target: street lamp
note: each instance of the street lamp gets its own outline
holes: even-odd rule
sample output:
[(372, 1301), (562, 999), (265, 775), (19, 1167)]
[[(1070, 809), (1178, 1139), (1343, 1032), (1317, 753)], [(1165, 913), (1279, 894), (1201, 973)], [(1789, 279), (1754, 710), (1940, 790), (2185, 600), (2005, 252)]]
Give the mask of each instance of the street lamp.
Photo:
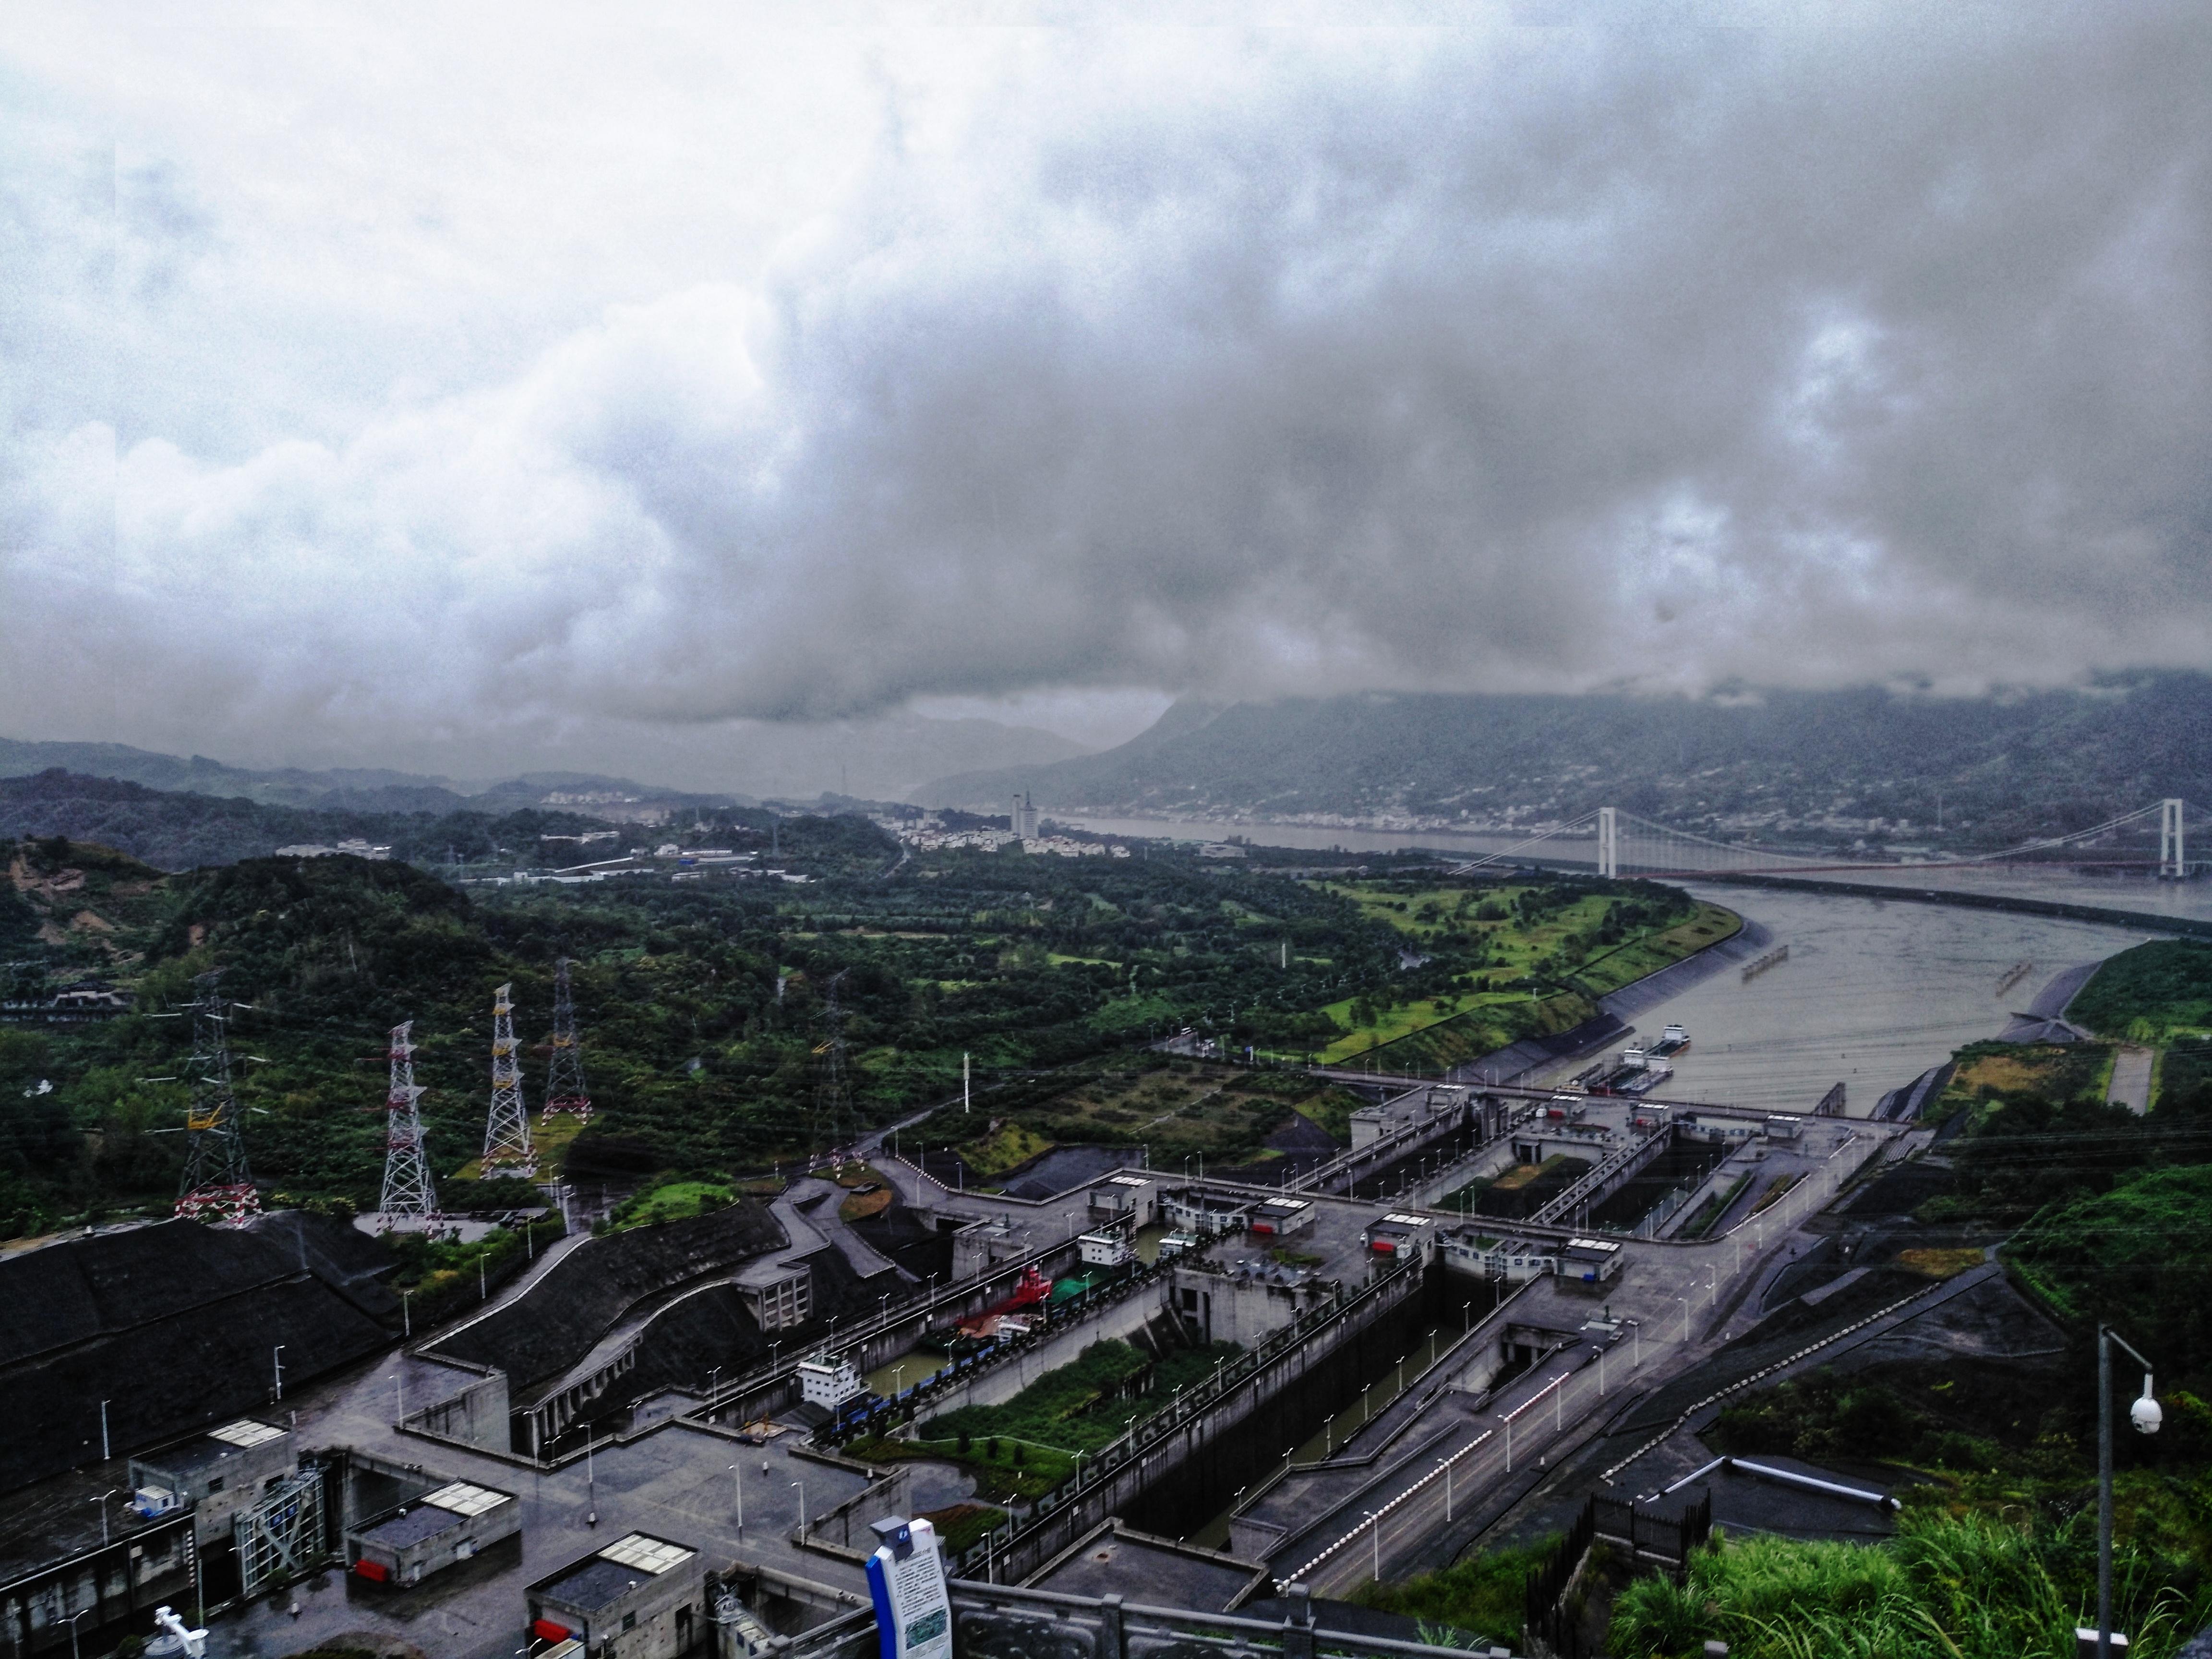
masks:
[(803, 1483), (794, 1480), (790, 1484), (799, 1492), (798, 1505), (798, 1522), (797, 1539), (801, 1544), (805, 1541), (807, 1517), (804, 1498)]
[(2130, 1409), (2130, 1419), (2139, 1433), (2155, 1435), (2162, 1423), (2162, 1410), (2154, 1396), (2150, 1362), (2108, 1328), (2100, 1325), (2098, 1343), (2099, 1431), (2098, 1659), (2111, 1659), (2112, 1651), (2112, 1487), (2111, 1346), (2116, 1343), (2144, 1367), (2142, 1393)]
[(744, 1522), (740, 1465), (734, 1463), (727, 1467), (733, 1476), (733, 1492), (735, 1498), (737, 1519), (737, 1528), (741, 1534)]

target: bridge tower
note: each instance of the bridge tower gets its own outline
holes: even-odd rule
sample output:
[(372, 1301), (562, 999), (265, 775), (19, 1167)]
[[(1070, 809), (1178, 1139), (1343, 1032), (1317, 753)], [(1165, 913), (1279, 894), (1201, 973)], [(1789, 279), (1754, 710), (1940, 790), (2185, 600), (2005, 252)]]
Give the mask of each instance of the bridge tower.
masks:
[(534, 1174), (536, 1168), (513, 1028), (512, 983), (498, 987), (495, 994), (491, 1098), (482, 1158), (483, 1176), (507, 1175), (526, 1178)]
[(390, 1078), (387, 1098), (387, 1158), (379, 1210), (387, 1214), (432, 1215), (437, 1212), (437, 1200), (424, 1149), (424, 1135), (419, 1112), (419, 1097), (425, 1091), (413, 1082), (411, 1020), (391, 1029)]
[(1597, 831), (1597, 874), (1602, 878), (1616, 878), (1619, 873), (1618, 836), (1618, 810), (1610, 806), (1599, 808)]
[(227, 1042), (227, 1012), (218, 988), (222, 969), (197, 977), (198, 994), (192, 1006), (194, 1049), (191, 1062), (191, 1098), (188, 1108), (185, 1166), (174, 1212), (176, 1217), (221, 1224), (239, 1224), (259, 1211), (258, 1194), (252, 1179), (242, 1135), (242, 1122), (232, 1085)]
[(2161, 876), (2179, 878), (2186, 874), (2183, 800), (2178, 798), (2168, 798), (2161, 800), (2160, 871)]

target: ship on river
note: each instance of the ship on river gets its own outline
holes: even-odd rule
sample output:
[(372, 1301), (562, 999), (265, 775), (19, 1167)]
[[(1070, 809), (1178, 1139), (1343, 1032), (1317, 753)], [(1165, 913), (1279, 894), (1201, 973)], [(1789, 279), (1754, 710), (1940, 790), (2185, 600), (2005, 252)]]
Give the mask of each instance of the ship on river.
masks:
[(1580, 1074), (1575, 1080), (1591, 1095), (1638, 1097), (1651, 1091), (1673, 1075), (1673, 1067), (1654, 1056), (1653, 1051), (1642, 1047), (1631, 1047), (1622, 1049), (1615, 1061), (1601, 1062)]

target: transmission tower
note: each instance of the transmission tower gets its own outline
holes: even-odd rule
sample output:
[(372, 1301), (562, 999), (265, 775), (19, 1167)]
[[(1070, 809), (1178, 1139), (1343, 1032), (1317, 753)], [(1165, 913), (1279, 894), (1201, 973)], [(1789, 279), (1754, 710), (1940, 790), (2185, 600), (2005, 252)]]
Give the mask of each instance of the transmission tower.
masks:
[(419, 1098), (425, 1091), (413, 1082), (411, 1020), (391, 1029), (390, 1081), (387, 1100), (387, 1155), (380, 1209), (386, 1214), (431, 1215), (437, 1212), (437, 1199), (424, 1151), (424, 1135), (419, 1112)]
[(848, 1137), (848, 1122), (852, 1115), (851, 1091), (843, 1031), (839, 987), (848, 970), (841, 970), (826, 981), (825, 1020), (829, 1036), (813, 1052), (823, 1060), (817, 1084), (815, 1136), (817, 1145), (826, 1133), (831, 1151), (842, 1146)]
[(177, 1217), (222, 1224), (238, 1224), (260, 1209), (242, 1138), (242, 1125), (231, 1081), (227, 1042), (227, 1015), (218, 987), (222, 969), (197, 978), (198, 994), (193, 1004), (194, 1050), (191, 1063), (191, 1099), (188, 1109), (185, 1166), (174, 1212)]
[(491, 1096), (482, 1158), (483, 1171), (487, 1179), (498, 1173), (527, 1178), (536, 1171), (514, 1033), (510, 983), (498, 987), (495, 994)]
[(551, 1051), (541, 1120), (549, 1121), (555, 1112), (570, 1112), (580, 1123), (590, 1121), (592, 1105), (583, 1072), (570, 985), (570, 960), (563, 957), (556, 963)]

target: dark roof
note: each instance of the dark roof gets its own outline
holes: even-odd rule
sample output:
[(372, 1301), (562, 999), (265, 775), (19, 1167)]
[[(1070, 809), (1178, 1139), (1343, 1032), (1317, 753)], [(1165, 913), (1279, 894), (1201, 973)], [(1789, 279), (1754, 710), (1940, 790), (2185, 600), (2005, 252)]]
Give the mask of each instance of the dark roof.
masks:
[(588, 1612), (598, 1612), (612, 1604), (635, 1585), (651, 1583), (655, 1575), (596, 1555), (582, 1562), (558, 1577), (534, 1587), (541, 1595)]
[(433, 1505), (418, 1504), (392, 1516), (358, 1534), (363, 1539), (395, 1550), (416, 1544), (462, 1522), (467, 1517)]

